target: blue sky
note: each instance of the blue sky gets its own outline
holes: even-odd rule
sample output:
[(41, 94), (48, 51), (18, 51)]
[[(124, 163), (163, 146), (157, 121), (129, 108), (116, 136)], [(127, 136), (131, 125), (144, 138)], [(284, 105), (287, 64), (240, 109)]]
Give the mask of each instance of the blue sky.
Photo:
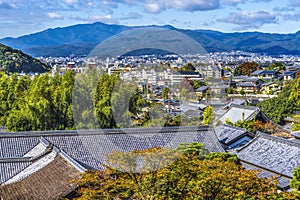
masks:
[(110, 24), (135, 25), (162, 25), (169, 24), (178, 28), (191, 29), (207, 29), (216, 30), (224, 32), (249, 31), (257, 31), (275, 33), (293, 33), (300, 30), (300, 0), (158, 0), (156, 1), (150, 0), (66, 0), (0, 0), (0, 38), (7, 37), (14, 37), (44, 30), (48, 28), (62, 27), (77, 24), (98, 22), (98, 21)]

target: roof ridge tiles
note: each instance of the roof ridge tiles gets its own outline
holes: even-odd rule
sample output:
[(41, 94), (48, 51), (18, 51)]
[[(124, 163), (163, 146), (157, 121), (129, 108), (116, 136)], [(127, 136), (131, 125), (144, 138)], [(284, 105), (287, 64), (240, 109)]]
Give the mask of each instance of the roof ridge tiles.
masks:
[(237, 152), (239, 152), (251, 145), (253, 143), (257, 140), (261, 138), (263, 138), (271, 140), (282, 143), (298, 147), (300, 148), (300, 143), (298, 142), (297, 142), (290, 140), (285, 139), (280, 137), (274, 136), (258, 131), (258, 132), (255, 138), (249, 142), (249, 143), (238, 149), (237, 148)]
[(0, 163), (17, 162), (33, 162), (52, 152), (54, 150), (53, 148), (53, 144), (51, 144), (46, 148), (47, 149), (39, 154), (39, 155), (31, 157), (23, 157), (7, 158), (0, 158)]
[(247, 161), (240, 159), (242, 164), (243, 162), (247, 164), (247, 165), (251, 165), (251, 166), (259, 168), (259, 169), (267, 171), (275, 174), (279, 176), (277, 177), (283, 177), (291, 179), (292, 177), (285, 174), (283, 174), (279, 172), (266, 168), (262, 166), (257, 165)]
[(275, 136), (270, 135), (265, 133), (259, 132), (258, 134), (262, 137), (268, 139), (278, 142), (288, 144), (292, 146), (295, 146), (300, 148), (300, 143), (298, 142), (297, 142), (283, 138)]
[(233, 128), (238, 130), (242, 130), (246, 132), (246, 131), (249, 132), (246, 128), (245, 128), (234, 126), (227, 124), (221, 124), (224, 126), (229, 128)]
[(210, 126), (190, 126), (182, 127), (184, 126), (180, 126), (176, 127), (162, 127), (140, 128), (135, 128), (113, 129), (103, 129), (79, 130), (67, 131), (63, 130), (59, 131), (60, 130), (52, 131), (44, 131), (16, 132), (4, 133), (0, 133), (0, 139), (2, 138), (6, 138), (10, 137), (14, 138), (25, 137), (37, 137), (58, 136), (74, 136), (83, 135), (81, 136), (88, 135), (98, 135), (119, 134), (128, 134), (129, 131), (131, 135), (132, 134), (144, 134), (155, 133), (174, 132), (195, 131), (208, 131), (210, 128)]
[(0, 163), (15, 163), (19, 162), (18, 163), (22, 162), (26, 163), (24, 162), (32, 163), (33, 161), (32, 162), (31, 157), (23, 157), (21, 158), (0, 158)]

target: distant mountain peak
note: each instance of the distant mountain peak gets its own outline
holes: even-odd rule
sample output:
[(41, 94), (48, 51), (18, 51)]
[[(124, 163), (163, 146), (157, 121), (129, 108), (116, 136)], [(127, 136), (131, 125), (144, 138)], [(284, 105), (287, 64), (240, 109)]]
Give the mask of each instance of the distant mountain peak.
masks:
[[(256, 32), (244, 32), (224, 33), (219, 31), (203, 30), (179, 29), (171, 25), (167, 25), (129, 26), (113, 24), (107, 24), (100, 22), (96, 22), (91, 24), (80, 24), (64, 27), (49, 29), (36, 33), (15, 38), (8, 37), (0, 40), (0, 43), (19, 49), (32, 56), (69, 56), (70, 54), (81, 55), (88, 55), (92, 49), (105, 40), (122, 32), (137, 28), (148, 27), (156, 27), (165, 28), (171, 30), (175, 30), (187, 35), (196, 41), (204, 47), (207, 52), (229, 52), (233, 50), (247, 51), (251, 51), (255, 50), (256, 53), (281, 54), (298, 54), (300, 51), (300, 31), (294, 34), (276, 34)], [(281, 47), (278, 53), (279, 47)]]

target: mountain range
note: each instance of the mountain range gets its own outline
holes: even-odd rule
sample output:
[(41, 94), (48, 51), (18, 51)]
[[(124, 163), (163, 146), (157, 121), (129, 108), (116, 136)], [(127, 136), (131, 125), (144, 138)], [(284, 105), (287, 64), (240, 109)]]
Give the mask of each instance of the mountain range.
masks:
[[(35, 57), (44, 56), (68, 56), (72, 54), (79, 56), (87, 56), (97, 45), (110, 38), (125, 31), (143, 27), (142, 26), (110, 25), (98, 22), (91, 24), (81, 24), (60, 28), (49, 29), (36, 33), (15, 38), (6, 38), (0, 39), (0, 43), (21, 50), (26, 53)], [(158, 27), (177, 31), (186, 35), (199, 43), (208, 52), (221, 52), (242, 51), (275, 55), (284, 54), (288, 55), (289, 54), (295, 55), (300, 53), (300, 31), (293, 34), (279, 34), (256, 32), (241, 32), (225, 33), (217, 31), (207, 30), (200, 30), (180, 29), (167, 25), (165, 26), (143, 26), (145, 27)]]

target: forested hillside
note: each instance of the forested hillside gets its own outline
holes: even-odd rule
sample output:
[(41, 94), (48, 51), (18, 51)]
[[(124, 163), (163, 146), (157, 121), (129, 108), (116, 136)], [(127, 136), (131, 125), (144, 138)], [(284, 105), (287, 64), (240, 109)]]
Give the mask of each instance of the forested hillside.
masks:
[(23, 53), (22, 51), (16, 50), (7, 46), (0, 44), (0, 69), (6, 73), (22, 73), (20, 72), (27, 73), (41, 73), (46, 72), (50, 70), (50, 66), (39, 61), (39, 60), (35, 59), (30, 56)]

